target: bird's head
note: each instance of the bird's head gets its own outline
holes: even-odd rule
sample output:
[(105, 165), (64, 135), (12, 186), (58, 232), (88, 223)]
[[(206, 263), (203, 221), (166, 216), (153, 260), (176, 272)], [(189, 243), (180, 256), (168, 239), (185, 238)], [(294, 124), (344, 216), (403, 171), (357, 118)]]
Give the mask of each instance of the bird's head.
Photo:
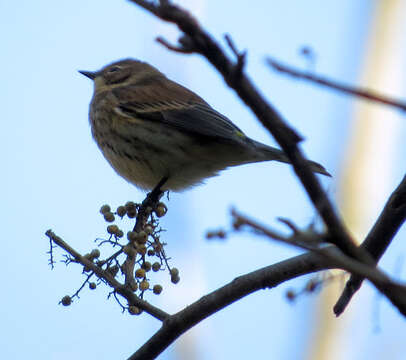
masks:
[(147, 63), (132, 59), (125, 59), (110, 64), (95, 72), (81, 70), (78, 72), (94, 81), (95, 88), (95, 92), (124, 85), (138, 85), (158, 77), (164, 77), (164, 75), (155, 68)]

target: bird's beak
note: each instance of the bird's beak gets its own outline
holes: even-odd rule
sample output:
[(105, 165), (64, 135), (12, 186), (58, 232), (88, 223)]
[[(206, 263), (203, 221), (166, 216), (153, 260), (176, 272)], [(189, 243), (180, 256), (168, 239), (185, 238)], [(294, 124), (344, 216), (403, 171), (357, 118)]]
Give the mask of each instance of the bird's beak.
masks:
[(94, 80), (96, 78), (97, 74), (97, 72), (85, 71), (79, 70), (78, 72), (92, 80)]

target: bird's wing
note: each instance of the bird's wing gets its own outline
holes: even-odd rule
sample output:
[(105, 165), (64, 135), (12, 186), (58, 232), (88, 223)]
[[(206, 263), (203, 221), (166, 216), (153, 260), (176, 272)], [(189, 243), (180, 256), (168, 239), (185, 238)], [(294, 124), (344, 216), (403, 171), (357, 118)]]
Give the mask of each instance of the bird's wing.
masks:
[[(226, 117), (215, 110), (202, 99), (195, 94), (175, 83), (175, 89), (172, 88), (160, 94), (159, 87), (151, 88), (145, 86), (141, 87), (134, 87), (130, 90), (128, 87), (118, 88), (113, 90), (117, 100), (119, 100), (118, 111), (130, 117), (160, 122), (171, 127), (198, 137), (214, 138), (229, 141), (246, 141), (246, 137), (243, 132)], [(178, 92), (180, 88), (183, 92)]]

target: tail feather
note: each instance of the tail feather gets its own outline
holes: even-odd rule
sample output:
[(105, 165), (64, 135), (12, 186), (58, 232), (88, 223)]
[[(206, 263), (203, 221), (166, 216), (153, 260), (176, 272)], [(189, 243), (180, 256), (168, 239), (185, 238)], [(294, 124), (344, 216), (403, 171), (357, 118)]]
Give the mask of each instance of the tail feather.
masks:
[[(286, 163), (291, 163), (289, 159), (287, 157), (284, 152), (278, 149), (270, 147), (255, 141), (255, 145), (262, 150), (264, 157), (263, 161), (269, 160), (273, 160)], [(311, 169), (313, 172), (325, 175), (331, 177), (331, 174), (320, 164), (316, 162), (309, 160), (308, 161), (308, 165), (309, 163)]]

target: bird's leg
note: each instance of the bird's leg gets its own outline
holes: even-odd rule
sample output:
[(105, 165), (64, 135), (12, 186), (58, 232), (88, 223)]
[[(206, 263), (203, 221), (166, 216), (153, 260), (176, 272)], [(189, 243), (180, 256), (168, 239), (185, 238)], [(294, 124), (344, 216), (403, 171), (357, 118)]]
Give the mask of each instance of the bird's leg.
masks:
[(152, 203), (153, 204), (157, 203), (162, 196), (164, 192), (161, 189), (162, 186), (167, 182), (168, 178), (167, 176), (166, 176), (162, 178), (152, 191), (147, 194), (147, 198), (143, 201), (148, 201)]
[(154, 209), (158, 203), (160, 199), (164, 193), (160, 188), (165, 184), (169, 177), (163, 177), (150, 193), (149, 192), (139, 208), (138, 213), (133, 231), (139, 232), (143, 229), (150, 214), (152, 209)]

